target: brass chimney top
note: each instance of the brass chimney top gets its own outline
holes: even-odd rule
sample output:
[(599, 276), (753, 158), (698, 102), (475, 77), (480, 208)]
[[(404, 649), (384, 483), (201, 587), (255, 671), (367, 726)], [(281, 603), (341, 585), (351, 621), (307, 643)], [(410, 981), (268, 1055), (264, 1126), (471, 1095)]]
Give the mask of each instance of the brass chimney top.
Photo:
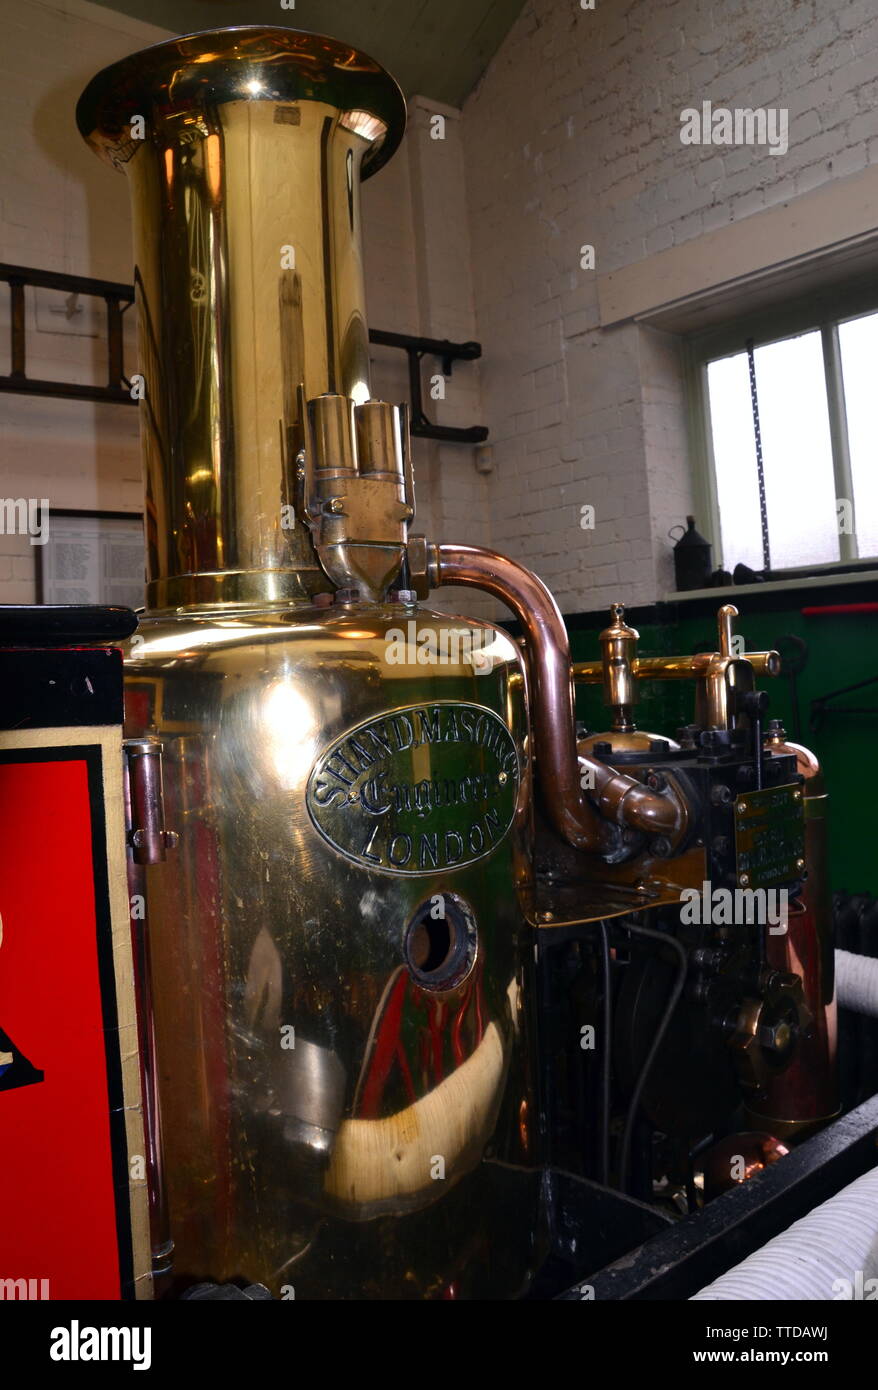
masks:
[(76, 109), (80, 132), (99, 155), (129, 177), (133, 207), (140, 352), (138, 375), (146, 491), (148, 607), (303, 600), (328, 586), (302, 513), (303, 402), (331, 392), (361, 405), (371, 397), (360, 226), (359, 183), (392, 156), (405, 130), (405, 102), (397, 83), (373, 59), (333, 39), (281, 28), (242, 27), (180, 37), (133, 55), (100, 72), (87, 86)]

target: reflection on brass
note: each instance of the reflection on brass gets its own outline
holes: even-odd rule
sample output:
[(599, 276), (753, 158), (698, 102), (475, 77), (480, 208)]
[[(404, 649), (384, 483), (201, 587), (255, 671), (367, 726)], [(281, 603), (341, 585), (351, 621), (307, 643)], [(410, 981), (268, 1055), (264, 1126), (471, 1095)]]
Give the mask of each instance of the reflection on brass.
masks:
[[(128, 174), (133, 196), (144, 400), (141, 406), (149, 523), (148, 608), (126, 662), (127, 736), (162, 743), (166, 821), (180, 837), (163, 861), (144, 866), (168, 1203), (176, 1282), (245, 1280), (310, 1298), (504, 1297), (521, 1292), (538, 1260), (536, 1186), (521, 1165), (540, 1161), (519, 1117), (535, 1113), (528, 1025), (534, 835), (526, 692), (518, 646), (499, 628), (433, 613), (384, 594), (401, 562), (414, 498), (404, 412), (371, 400), (360, 241), (359, 180), (381, 164), (401, 139), (405, 105), (396, 84), (368, 56), (318, 35), (247, 28), (172, 40), (100, 73), (79, 101), (78, 123), (91, 144)], [(488, 1155), (504, 1168), (503, 1203), (485, 1174)], [(145, 117), (143, 140), (131, 129), (134, 115)]]
[(494, 1129), (503, 1088), (504, 1054), (502, 1037), (492, 1022), (470, 1056), (412, 1106), (384, 1118), (347, 1120), (341, 1126), (326, 1180), (327, 1195), (343, 1212), (361, 1219), (425, 1204), (424, 1171), (430, 1171), (437, 1154), (442, 1156), (445, 1183), (451, 1182), (477, 1164)]

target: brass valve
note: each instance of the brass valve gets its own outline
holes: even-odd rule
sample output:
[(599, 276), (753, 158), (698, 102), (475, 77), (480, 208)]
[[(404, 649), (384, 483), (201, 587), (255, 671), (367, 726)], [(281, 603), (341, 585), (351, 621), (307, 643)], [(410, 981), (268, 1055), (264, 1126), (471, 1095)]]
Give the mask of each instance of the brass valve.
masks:
[(611, 623), (600, 635), (605, 702), (612, 711), (612, 730), (626, 733), (634, 728), (632, 709), (638, 698), (635, 670), (639, 633), (624, 622), (624, 605), (616, 603), (611, 605)]

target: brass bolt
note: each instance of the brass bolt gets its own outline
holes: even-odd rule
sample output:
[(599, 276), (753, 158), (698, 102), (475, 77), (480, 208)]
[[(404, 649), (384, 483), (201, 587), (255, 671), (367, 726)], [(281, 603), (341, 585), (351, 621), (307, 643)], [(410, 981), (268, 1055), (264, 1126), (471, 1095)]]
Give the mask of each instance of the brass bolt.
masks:
[(408, 538), (406, 549), (411, 583), (411, 587), (420, 599), (428, 598), (431, 586), (430, 563), (430, 548), (424, 536), (420, 535), (415, 535)]
[(743, 800), (738, 802), (735, 809), (738, 814), (742, 815), (746, 812), (747, 808), (747, 803)]
[(795, 862), (795, 867), (799, 870), (805, 869), (805, 864), (806, 862), (804, 858), (797, 858)]

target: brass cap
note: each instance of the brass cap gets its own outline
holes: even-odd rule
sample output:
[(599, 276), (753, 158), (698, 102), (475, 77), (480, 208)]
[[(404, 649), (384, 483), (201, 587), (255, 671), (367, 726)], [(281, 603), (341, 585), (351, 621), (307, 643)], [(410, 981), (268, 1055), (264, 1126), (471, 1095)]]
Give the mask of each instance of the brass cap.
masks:
[(361, 165), (364, 180), (385, 164), (399, 146), (407, 123), (405, 99), (396, 81), (371, 57), (330, 37), (281, 27), (240, 26), (185, 35), (149, 47), (102, 70), (88, 84), (77, 103), (76, 120), (81, 134), (98, 155), (113, 167), (123, 166), (132, 153), (130, 129), (132, 117), (172, 111), (177, 118), (189, 110), (195, 115), (229, 102), (260, 100), (281, 103), (316, 101), (338, 108), (340, 121), (361, 136), (367, 147)]

